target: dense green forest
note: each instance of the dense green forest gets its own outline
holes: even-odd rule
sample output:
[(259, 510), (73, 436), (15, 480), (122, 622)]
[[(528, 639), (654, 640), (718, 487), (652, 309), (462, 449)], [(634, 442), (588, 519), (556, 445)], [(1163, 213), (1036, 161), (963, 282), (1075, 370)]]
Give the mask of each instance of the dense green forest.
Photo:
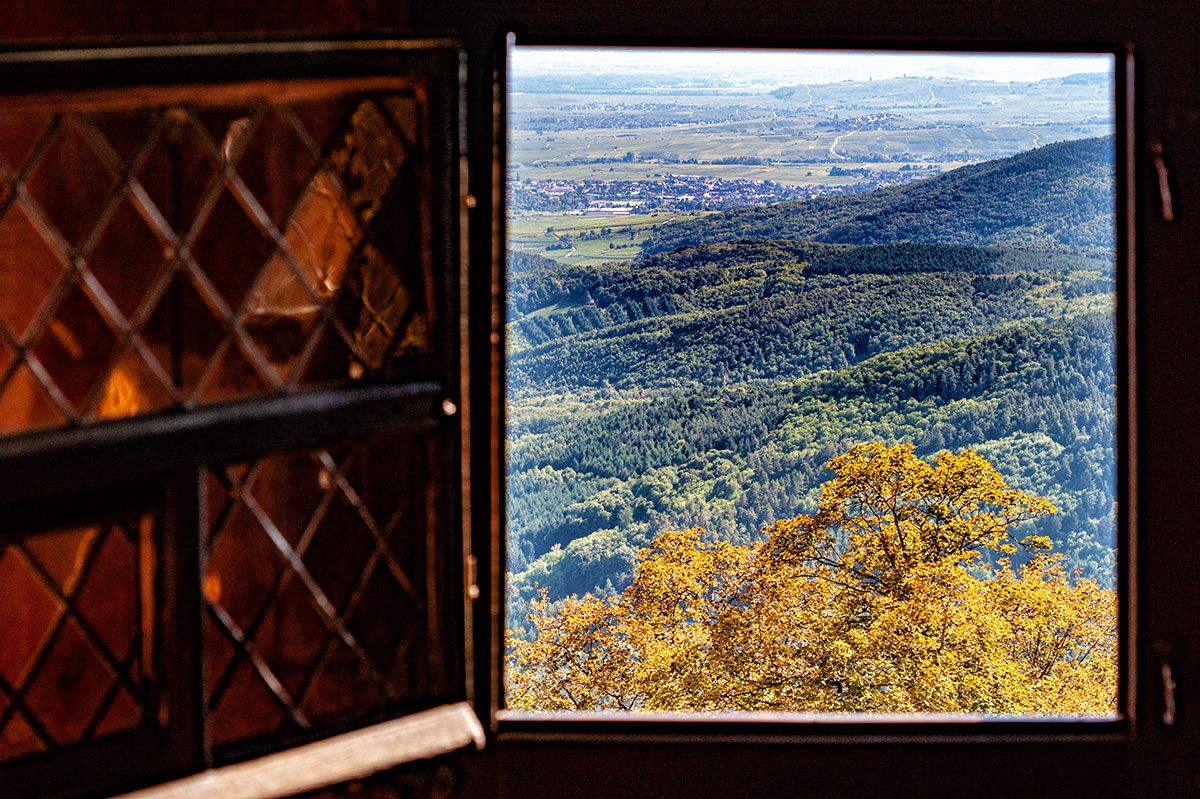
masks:
[(510, 614), (520, 619), (540, 586), (552, 600), (589, 591), (612, 595), (628, 584), (637, 551), (665, 530), (702, 527), (715, 537), (741, 544), (757, 541), (765, 524), (812, 510), (832, 457), (861, 441), (912, 442), (919, 457), (971, 448), (988, 459), (1011, 485), (1050, 499), (1061, 511), (1036, 521), (1028, 532), (1048, 535), (1070, 566), (1110, 587), (1113, 582), (1115, 348), (1113, 330), (1112, 138), (1053, 144), (1015, 157), (971, 166), (904, 187), (726, 212), (660, 227), (638, 260), (597, 265), (563, 265), (526, 253), (510, 252), (508, 296), (508, 549)]

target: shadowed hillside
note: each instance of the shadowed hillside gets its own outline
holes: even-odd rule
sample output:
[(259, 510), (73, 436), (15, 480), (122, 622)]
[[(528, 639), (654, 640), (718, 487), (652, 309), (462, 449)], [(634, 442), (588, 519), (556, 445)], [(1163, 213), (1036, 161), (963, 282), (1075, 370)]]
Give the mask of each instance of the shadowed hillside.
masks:
[(642, 245), (643, 255), (671, 251), (680, 247), (747, 238), (805, 240), (851, 244), (870, 244), (907, 241), (970, 244), (1062, 245), (1112, 248), (1113, 244), (1113, 137), (1102, 137), (1048, 145), (1013, 157), (967, 166), (925, 181), (853, 195), (824, 196), (810, 201), (753, 207), (700, 219), (668, 223)]

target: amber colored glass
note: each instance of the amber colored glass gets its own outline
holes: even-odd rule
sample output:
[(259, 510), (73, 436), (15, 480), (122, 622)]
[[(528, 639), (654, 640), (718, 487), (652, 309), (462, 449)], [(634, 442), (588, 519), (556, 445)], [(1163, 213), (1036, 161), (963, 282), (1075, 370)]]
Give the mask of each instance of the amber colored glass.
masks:
[(0, 761), (65, 747), (108, 735), (137, 729), (153, 716), (152, 635), (143, 625), (154, 605), (153, 571), (148, 562), (154, 558), (154, 516), (146, 515), (79, 528), (42, 532), (0, 544), (0, 627), (5, 633), (0, 652)]
[(438, 540), (433, 520), (447, 518), (429, 486), (436, 484), (436, 433), (384, 436), (361, 444), (311, 452), (276, 454), (254, 463), (210, 472), (207, 489), (210, 553), (205, 581), (207, 685), (213, 740), (218, 746), (361, 721), (389, 708), (420, 703), (446, 689), (448, 677), (440, 658), (438, 609), (447, 607), (445, 569), (450, 558)]
[(97, 108), (85, 95), (64, 98), (59, 113), (0, 111), (0, 435), (347, 383), (365, 377), (402, 379), (422, 376), (433, 332), (430, 218), (423, 92), (397, 78), (394, 89), (361, 93), (348, 84), (317, 82), (283, 102), (204, 88), (187, 104)]

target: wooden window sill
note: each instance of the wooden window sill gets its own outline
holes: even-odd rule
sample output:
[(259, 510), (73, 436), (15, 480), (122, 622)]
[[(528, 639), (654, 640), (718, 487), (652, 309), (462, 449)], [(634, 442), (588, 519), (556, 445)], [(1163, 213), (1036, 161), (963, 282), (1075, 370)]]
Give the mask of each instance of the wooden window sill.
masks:
[(242, 763), (205, 771), (185, 778), (125, 794), (119, 799), (279, 799), (366, 777), (406, 763), (426, 759), (470, 747), (482, 748), (485, 738), (481, 724), (467, 702), (440, 707)]

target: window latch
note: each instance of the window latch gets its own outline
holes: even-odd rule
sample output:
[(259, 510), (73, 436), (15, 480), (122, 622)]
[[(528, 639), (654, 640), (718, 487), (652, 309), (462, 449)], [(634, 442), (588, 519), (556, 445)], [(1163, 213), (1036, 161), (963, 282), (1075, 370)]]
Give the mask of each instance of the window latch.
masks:
[(1176, 702), (1175, 691), (1177, 686), (1173, 676), (1172, 668), (1169, 661), (1164, 659), (1160, 661), (1160, 670), (1162, 683), (1163, 701), (1162, 721), (1165, 727), (1173, 727), (1176, 721)]
[(1148, 144), (1148, 148), (1154, 163), (1160, 197), (1160, 207), (1163, 220), (1168, 222), (1173, 221), (1175, 217), (1168, 170), (1164, 158), (1165, 151), (1162, 143), (1156, 140), (1151, 140)]
[(473, 555), (468, 555), (466, 559), (466, 589), (467, 595), (470, 600), (474, 600), (478, 599), (480, 595), (480, 591), (477, 580), (477, 558)]

